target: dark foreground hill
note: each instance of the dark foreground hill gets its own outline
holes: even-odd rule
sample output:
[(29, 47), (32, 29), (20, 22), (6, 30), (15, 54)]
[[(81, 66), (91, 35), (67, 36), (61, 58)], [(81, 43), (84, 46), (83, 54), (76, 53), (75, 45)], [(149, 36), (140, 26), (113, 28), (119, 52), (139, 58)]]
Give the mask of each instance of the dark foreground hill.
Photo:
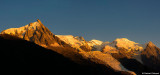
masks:
[(86, 65), (78, 64), (63, 56), (51, 50), (47, 49), (44, 48), (34, 43), (23, 40), (6, 34), (4, 39), (4, 35), (0, 35), (0, 44), (1, 50), (0, 48), (1, 62), (0, 66), (1, 70), (0, 75), (120, 75), (125, 73), (128, 74), (125, 72), (116, 72), (111, 69), (110, 68), (103, 65), (97, 64), (88, 60), (83, 60), (86, 61), (89, 63), (93, 63), (95, 65)]

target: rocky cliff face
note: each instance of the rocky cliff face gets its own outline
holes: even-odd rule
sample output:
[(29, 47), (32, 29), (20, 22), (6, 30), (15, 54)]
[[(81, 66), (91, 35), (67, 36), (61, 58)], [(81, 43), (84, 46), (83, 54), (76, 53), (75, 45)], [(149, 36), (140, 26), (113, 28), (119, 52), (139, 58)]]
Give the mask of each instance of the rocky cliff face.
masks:
[(160, 48), (156, 47), (152, 42), (149, 42), (144, 50), (144, 52), (143, 50), (141, 54), (142, 60), (144, 64), (145, 65), (149, 66), (149, 67), (154, 69), (158, 71), (160, 71), (159, 69), (160, 65)]
[(159, 56), (160, 52), (160, 49), (157, 47), (150, 41), (147, 45), (145, 49), (144, 48), (144, 52), (143, 50), (141, 54), (144, 55), (146, 55), (147, 58), (149, 58), (153, 56), (154, 57), (159, 57), (160, 55)]

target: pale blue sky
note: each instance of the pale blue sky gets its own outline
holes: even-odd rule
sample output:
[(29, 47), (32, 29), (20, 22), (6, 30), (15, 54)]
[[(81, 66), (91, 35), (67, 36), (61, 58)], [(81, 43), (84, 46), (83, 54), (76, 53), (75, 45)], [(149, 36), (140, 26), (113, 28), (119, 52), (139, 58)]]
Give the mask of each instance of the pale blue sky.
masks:
[(23, 26), (31, 22), (33, 22), (37, 20), (35, 19), (40, 19), (44, 25), (50, 29), (54, 34), (63, 35), (67, 35), (82, 36), (87, 40), (96, 39), (104, 41), (110, 41), (110, 42), (117, 38), (123, 38), (121, 37), (127, 38), (130, 40), (140, 43), (145, 43), (149, 41), (151, 41), (160, 47), (160, 1), (158, 0), (0, 0), (0, 31), (10, 28)]

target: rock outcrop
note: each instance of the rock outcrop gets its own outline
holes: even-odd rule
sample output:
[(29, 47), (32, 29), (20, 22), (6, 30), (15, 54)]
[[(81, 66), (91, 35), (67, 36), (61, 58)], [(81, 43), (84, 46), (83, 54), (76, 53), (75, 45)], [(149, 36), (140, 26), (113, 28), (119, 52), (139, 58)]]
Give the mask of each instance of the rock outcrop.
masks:
[(143, 64), (146, 65), (151, 68), (156, 69), (154, 70), (160, 71), (159, 69), (160, 65), (160, 48), (159, 48), (156, 46), (150, 41), (147, 45), (145, 49), (144, 48), (144, 52), (143, 50), (141, 54)]

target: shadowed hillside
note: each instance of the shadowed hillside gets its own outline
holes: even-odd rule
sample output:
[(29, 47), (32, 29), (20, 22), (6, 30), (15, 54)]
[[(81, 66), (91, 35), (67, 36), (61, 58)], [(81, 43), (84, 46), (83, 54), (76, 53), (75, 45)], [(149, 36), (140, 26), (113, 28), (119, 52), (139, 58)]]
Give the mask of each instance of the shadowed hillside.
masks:
[[(115, 72), (111, 69), (102, 65), (94, 63), (88, 60), (83, 60), (94, 64), (95, 65), (84, 65), (78, 64), (57, 53), (53, 51), (49, 50), (35, 44), (34, 43), (19, 39), (19, 38), (8, 35), (6, 35), (5, 34), (5, 38), (9, 38), (4, 40), (4, 35), (1, 35), (0, 36), (0, 43), (1, 47), (0, 51), (1, 57), (1, 66), (4, 66), (2, 67), (1, 68), (2, 72), (0, 72), (4, 75), (18, 75), (16, 74), (25, 75), (78, 75), (76, 74), (82, 75), (86, 74), (91, 75), (117, 75), (121, 74), (119, 72)], [(126, 73), (128, 72), (124, 72), (122, 73)]]

